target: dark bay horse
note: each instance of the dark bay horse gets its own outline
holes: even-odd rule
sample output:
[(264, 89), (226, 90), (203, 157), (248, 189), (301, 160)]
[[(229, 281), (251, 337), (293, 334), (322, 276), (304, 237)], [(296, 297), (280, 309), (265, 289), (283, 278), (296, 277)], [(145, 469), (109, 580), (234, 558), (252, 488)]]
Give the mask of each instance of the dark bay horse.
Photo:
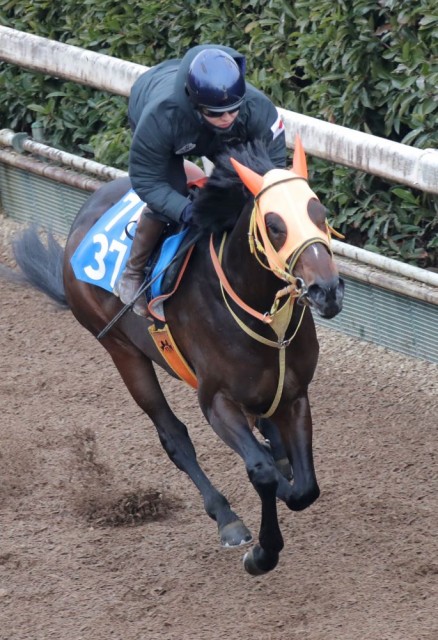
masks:
[[(252, 576), (269, 572), (276, 567), (283, 544), (277, 516), (276, 498), (283, 500), (292, 511), (306, 509), (319, 495), (312, 454), (312, 420), (307, 391), (318, 361), (318, 343), (311, 310), (329, 319), (342, 309), (343, 289), (330, 249), (330, 229), (326, 221), (326, 210), (308, 186), (304, 153), (297, 139), (292, 170), (275, 169), (261, 143), (234, 150), (232, 165), (228, 154), (219, 159), (211, 177), (194, 202), (194, 220), (203, 233), (194, 250), (178, 289), (165, 303), (165, 315), (175, 341), (196, 375), (198, 399), (205, 418), (221, 439), (243, 459), (249, 479), (261, 501), (261, 519), (258, 542), (244, 557), (244, 567)], [(154, 344), (147, 330), (152, 321), (128, 311), (101, 339), (137, 405), (151, 418), (165, 451), (177, 467), (189, 475), (202, 496), (206, 512), (217, 524), (222, 546), (233, 547), (252, 541), (251, 533), (199, 466), (191, 439), (184, 424), (174, 415), (159, 385), (153, 361), (175, 376)], [(64, 250), (52, 239), (45, 247), (35, 230), (28, 230), (15, 243), (15, 258), (28, 280), (59, 303), (65, 303), (84, 327), (97, 337), (122, 308), (120, 300), (106, 290), (75, 279), (70, 260), (78, 245), (98, 218), (130, 188), (129, 179), (121, 178), (103, 186), (88, 199), (75, 218)]]

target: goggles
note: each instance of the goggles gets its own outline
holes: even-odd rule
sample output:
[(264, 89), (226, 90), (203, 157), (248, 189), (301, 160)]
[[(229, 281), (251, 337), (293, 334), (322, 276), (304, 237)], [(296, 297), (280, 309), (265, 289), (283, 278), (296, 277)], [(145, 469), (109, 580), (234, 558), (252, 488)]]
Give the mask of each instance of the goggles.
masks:
[(222, 111), (218, 112), (216, 111), (212, 111), (207, 108), (205, 108), (201, 107), (200, 110), (201, 114), (207, 117), (212, 118), (219, 118), (226, 114), (231, 114), (236, 113), (240, 108), (240, 104), (239, 106)]

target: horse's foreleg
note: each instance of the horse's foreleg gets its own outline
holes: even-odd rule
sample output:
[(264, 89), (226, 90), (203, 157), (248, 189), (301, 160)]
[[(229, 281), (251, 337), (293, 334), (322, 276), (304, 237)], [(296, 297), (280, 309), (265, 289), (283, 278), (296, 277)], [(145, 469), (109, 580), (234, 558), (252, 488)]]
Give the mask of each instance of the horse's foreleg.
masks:
[(284, 495), (280, 496), (286, 503), (289, 508), (296, 511), (305, 509), (319, 497), (319, 490), (314, 469), (312, 443), (312, 421), (310, 408), (307, 393), (296, 399), (290, 407), (280, 406), (273, 418), (280, 431), (285, 448), (293, 470), (293, 484), (285, 489)]
[(270, 452), (257, 440), (250, 429), (246, 418), (235, 405), (218, 393), (208, 408), (203, 406), (204, 411), (212, 427), (222, 440), (243, 458), (249, 478), (261, 500), (261, 521), (259, 533), (259, 543), (244, 558), (245, 569), (252, 575), (261, 575), (275, 568), (279, 559), (279, 554), (283, 547), (283, 540), (278, 522), (276, 496), (279, 474)]
[(217, 522), (221, 543), (225, 547), (237, 546), (250, 542), (252, 537), (250, 532), (239, 518), (232, 510), (227, 500), (212, 484), (198, 463), (196, 453), (186, 427), (174, 414), (170, 408), (163, 394), (154, 369), (150, 360), (134, 347), (116, 344), (110, 346), (105, 345), (109, 352), (134, 400), (153, 422), (157, 430), (160, 441), (168, 456), (177, 467), (189, 476), (202, 495), (205, 509), (208, 515)]
[(256, 426), (267, 442), (273, 458), (278, 469), (285, 478), (290, 481), (292, 478), (292, 472), (291, 465), (284, 447), (280, 432), (274, 422), (266, 418), (258, 418), (256, 422)]

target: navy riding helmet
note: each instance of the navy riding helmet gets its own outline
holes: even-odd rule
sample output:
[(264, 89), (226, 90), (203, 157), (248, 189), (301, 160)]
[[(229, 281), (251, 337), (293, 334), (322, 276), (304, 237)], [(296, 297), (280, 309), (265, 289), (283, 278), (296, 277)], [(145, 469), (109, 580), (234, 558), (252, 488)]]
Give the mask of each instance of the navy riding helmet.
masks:
[(192, 61), (187, 75), (186, 88), (191, 101), (199, 109), (206, 109), (215, 113), (237, 110), (243, 101), (246, 89), (244, 75), (245, 60), (243, 56), (237, 61), (227, 53), (219, 49), (209, 48), (198, 53)]

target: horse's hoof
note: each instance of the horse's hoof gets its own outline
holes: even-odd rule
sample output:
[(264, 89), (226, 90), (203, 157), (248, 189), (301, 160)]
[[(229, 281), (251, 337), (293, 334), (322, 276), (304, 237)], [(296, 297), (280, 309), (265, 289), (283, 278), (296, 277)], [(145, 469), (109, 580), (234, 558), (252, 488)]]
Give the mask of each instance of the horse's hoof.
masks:
[(224, 526), (220, 531), (220, 538), (221, 546), (225, 548), (229, 548), (241, 546), (252, 542), (252, 535), (251, 533), (241, 520), (237, 520)]
[(252, 549), (246, 553), (243, 558), (243, 564), (246, 572), (253, 576), (260, 576), (268, 573), (268, 571), (261, 569), (256, 563), (254, 556), (254, 549)]

